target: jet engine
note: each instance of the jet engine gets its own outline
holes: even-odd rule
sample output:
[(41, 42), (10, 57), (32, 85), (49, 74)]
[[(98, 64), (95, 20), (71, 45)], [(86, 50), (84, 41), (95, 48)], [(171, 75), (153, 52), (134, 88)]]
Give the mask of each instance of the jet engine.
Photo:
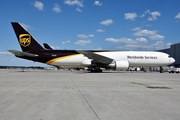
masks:
[(123, 70), (127, 70), (129, 67), (129, 62), (127, 61), (114, 61), (110, 64), (109, 65), (108, 67), (110, 67), (110, 69), (114, 69), (118, 71)]

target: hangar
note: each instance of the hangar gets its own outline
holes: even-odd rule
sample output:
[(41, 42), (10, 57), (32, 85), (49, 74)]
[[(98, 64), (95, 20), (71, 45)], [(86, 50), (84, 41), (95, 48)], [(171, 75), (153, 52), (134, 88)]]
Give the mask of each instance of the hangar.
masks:
[(163, 52), (168, 54), (176, 60), (174, 64), (172, 64), (176, 67), (180, 67), (180, 43), (175, 43), (177, 44), (172, 44), (170, 47), (170, 48), (159, 50), (157, 51)]

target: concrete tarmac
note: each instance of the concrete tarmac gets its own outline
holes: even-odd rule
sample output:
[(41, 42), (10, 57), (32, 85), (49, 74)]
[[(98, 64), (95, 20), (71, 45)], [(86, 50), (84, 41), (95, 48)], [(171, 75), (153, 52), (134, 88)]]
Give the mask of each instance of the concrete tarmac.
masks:
[(134, 72), (135, 73), (127, 72), (115, 72), (93, 73), (81, 73), (78, 71), (67, 71), (59, 70), (55, 71), (51, 70), (47, 71), (43, 70), (26, 70), (22, 73), (21, 70), (5, 70), (0, 70), (0, 120), (180, 120), (180, 74), (159, 73), (153, 72), (154, 73)]

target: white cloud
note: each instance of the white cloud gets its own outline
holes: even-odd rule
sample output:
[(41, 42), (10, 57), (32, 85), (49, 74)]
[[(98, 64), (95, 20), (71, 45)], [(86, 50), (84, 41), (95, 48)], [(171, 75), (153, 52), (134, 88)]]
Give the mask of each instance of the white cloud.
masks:
[(65, 0), (64, 3), (65, 4), (72, 6), (77, 5), (79, 7), (83, 7), (83, 2), (78, 0)]
[(92, 34), (87, 35), (83, 34), (80, 34), (76, 36), (80, 38), (85, 38), (94, 37), (94, 35)]
[(72, 41), (68, 40), (67, 39), (66, 43), (70, 43)]
[(107, 26), (113, 23), (113, 20), (109, 19), (101, 22), (99, 23), (102, 25), (107, 25)]
[(137, 36), (147, 36), (154, 35), (158, 32), (157, 31), (145, 30), (139, 30), (141, 31), (138, 30), (137, 32), (132, 35)]
[(180, 11), (175, 17), (175, 18), (180, 19)]
[(22, 23), (19, 24), (23, 26), (22, 27), (26, 30), (32, 29), (32, 27), (26, 24)]
[(1, 64), (2, 66), (2, 62), (6, 61), (6, 62), (10, 60), (9, 57), (10, 56), (5, 55), (0, 55), (1, 56), (0, 59)]
[[(122, 45), (115, 47), (116, 49), (125, 50), (155, 50), (153, 49), (157, 50), (161, 49), (168, 48), (170, 47), (171, 43), (167, 42), (169, 43), (165, 43), (162, 41), (157, 41), (153, 44), (149, 44), (146, 38), (142, 38), (142, 37), (140, 38), (136, 38), (136, 40), (134, 40), (130, 39), (129, 42), (125, 42), (125, 40), (126, 39), (127, 39), (129, 38), (123, 38), (124, 40), (122, 40), (121, 42), (122, 37), (121, 39), (118, 39), (110, 38), (108, 42), (116, 43), (120, 43)], [(108, 41), (108, 38), (107, 39)]]
[(163, 40), (165, 37), (156, 33), (158, 32), (154, 30), (155, 31), (147, 30), (142, 30), (138, 28), (139, 29), (135, 28), (133, 30), (137, 31), (132, 35), (140, 37), (144, 36), (147, 37), (152, 40)]
[(10, 52), (0, 52), (0, 55), (4, 55), (11, 54)]
[(99, 29), (97, 30), (95, 31), (97, 32), (105, 32), (106, 30)]
[(100, 1), (96, 1), (95, 0), (94, 5), (101, 6), (102, 5), (102, 1), (100, 4)]
[(139, 16), (135, 13), (125, 13), (124, 17), (125, 15), (125, 19), (134, 20), (135, 20), (136, 16), (137, 17)]
[(56, 12), (56, 13), (60, 13), (62, 11), (59, 6), (58, 4), (54, 4), (54, 6), (52, 10)]
[(53, 49), (60, 49), (59, 46), (49, 46)]
[(150, 15), (150, 10), (146, 10), (140, 17), (145, 17), (148, 12)]
[(76, 8), (76, 11), (81, 12), (83, 11), (79, 8)]
[(118, 43), (119, 40), (114, 38), (106, 38), (105, 41), (116, 43)]
[(135, 40), (128, 38), (122, 38), (118, 39), (112, 38), (106, 38), (105, 41), (113, 43), (125, 44), (123, 46), (119, 46), (115, 48), (123, 50), (129, 50), (142, 49), (147, 48), (147, 45), (146, 45), (148, 41), (147, 40), (146, 38), (140, 37), (141, 38), (136, 38)]
[(139, 44), (134, 45), (132, 44), (128, 44), (130, 45), (125, 45), (126, 48), (130, 50), (140, 49), (144, 48), (142, 49), (146, 49), (150, 47), (150, 46)]
[(85, 7), (83, 5), (83, 1), (77, 0), (64, 0), (64, 4), (66, 4), (71, 6), (75, 6), (76, 4), (77, 8), (76, 6), (76, 11), (81, 12), (83, 11), (79, 8), (81, 7)]
[(156, 34), (154, 35), (149, 36), (150, 39), (153, 40), (163, 40), (165, 37), (161, 35)]
[(134, 31), (138, 31), (142, 29), (139, 27), (134, 28), (132, 30)]
[(166, 43), (162, 41), (158, 41), (152, 45), (154, 46), (156, 50), (161, 49), (170, 48), (171, 43), (167, 42), (169, 43)]
[(148, 42), (146, 38), (140, 37), (141, 38), (136, 38), (136, 41), (145, 43)]
[(78, 40), (78, 41), (74, 43), (74, 44), (82, 46), (84, 46), (91, 43), (91, 40)]
[(94, 37), (94, 35), (92, 34), (87, 35), (90, 37)]
[(148, 18), (148, 21), (153, 21), (157, 20), (157, 17), (162, 15), (159, 13), (161, 12), (156, 11), (154, 12), (149, 13), (151, 14), (151, 17)]
[[(122, 50), (144, 50), (142, 51), (149, 50), (154, 50), (154, 45), (152, 44), (143, 43), (139, 43), (137, 44), (128, 44), (120, 46), (118, 46), (115, 48)], [(157, 50), (157, 49), (156, 48), (156, 50)]]
[(137, 43), (135, 41), (129, 38), (122, 38), (118, 39), (112, 38), (106, 38), (105, 41), (115, 43), (121, 43), (132, 44)]
[(146, 16), (147, 14), (151, 15), (148, 17), (148, 21), (153, 21), (157, 20), (157, 17), (162, 15), (161, 14), (161, 13), (157, 11), (152, 12), (149, 10), (147, 10), (140, 16), (141, 18)]
[(88, 36), (84, 34), (80, 34), (78, 35), (77, 36), (77, 37), (82, 38), (88, 38)]
[(68, 40), (67, 41), (63, 41), (62, 44), (66, 44), (72, 42)]
[(44, 4), (42, 2), (36, 1), (35, 0), (34, 7), (35, 7), (40, 10), (43, 10)]
[(100, 47), (99, 47), (95, 50), (104, 50)]
[[(158, 32), (155, 30), (143, 30), (139, 27), (135, 27), (137, 28), (130, 29), (136, 32), (133, 35), (137, 37), (138, 38), (133, 39), (129, 38), (118, 38), (120, 39), (112, 38), (106, 38), (105, 41), (108, 42), (119, 44), (121, 44), (121, 46), (116, 47), (116, 49), (125, 50), (154, 50), (155, 44), (156, 46), (155, 50), (156, 49), (161, 49), (159, 48), (163, 45), (160, 43), (164, 43), (162, 41), (165, 37), (156, 33)], [(148, 40), (147, 38), (151, 39), (152, 40), (159, 40), (154, 44), (150, 44), (149, 45)], [(166, 46), (168, 47), (170, 46), (170, 42), (169, 44), (168, 42)]]

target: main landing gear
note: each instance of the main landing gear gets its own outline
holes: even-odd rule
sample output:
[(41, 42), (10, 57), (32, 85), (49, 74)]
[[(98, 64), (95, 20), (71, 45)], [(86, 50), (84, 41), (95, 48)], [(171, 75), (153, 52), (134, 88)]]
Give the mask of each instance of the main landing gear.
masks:
[(96, 73), (102, 73), (102, 69), (99, 68), (101, 67), (95, 67), (87, 69), (89, 72)]

